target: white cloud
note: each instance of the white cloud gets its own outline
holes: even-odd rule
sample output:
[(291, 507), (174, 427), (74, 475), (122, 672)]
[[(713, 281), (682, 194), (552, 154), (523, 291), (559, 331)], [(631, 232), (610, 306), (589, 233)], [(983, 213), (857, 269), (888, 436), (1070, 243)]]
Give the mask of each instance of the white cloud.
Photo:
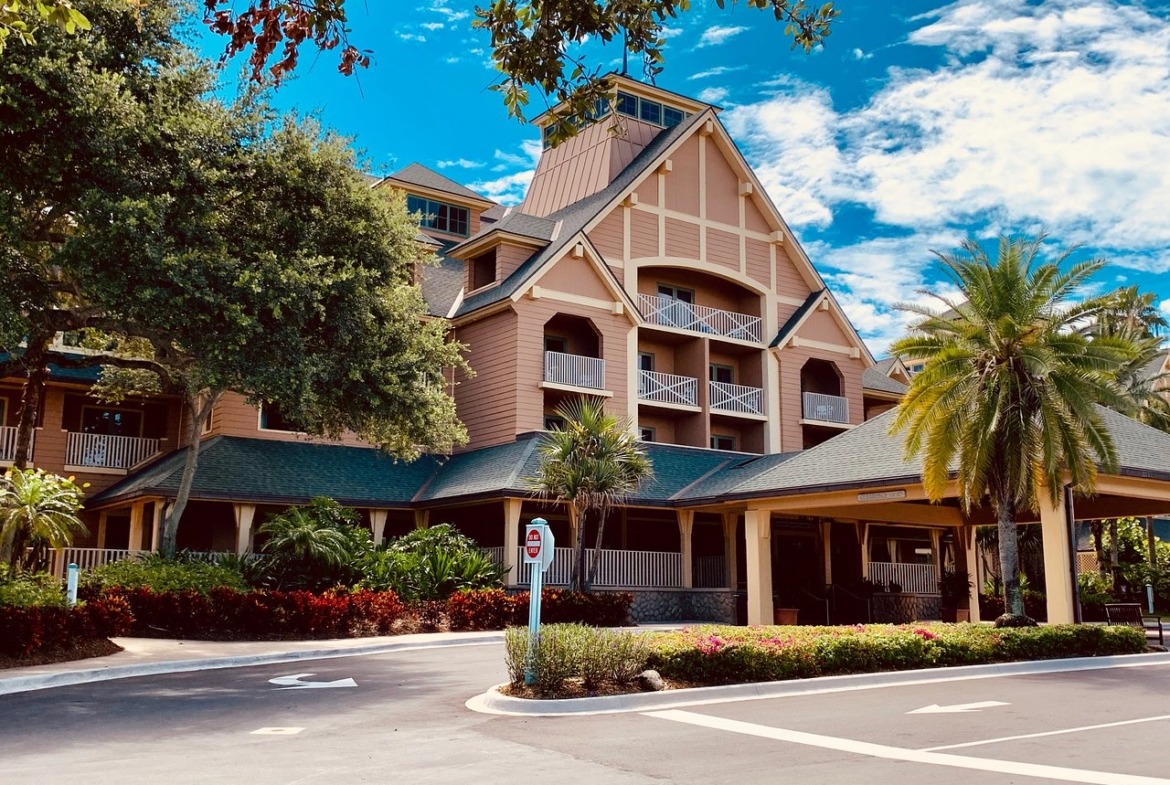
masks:
[(460, 62), (462, 60), (456, 56), (451, 56), (444, 59), (445, 64), (455, 64)]
[(670, 27), (664, 27), (660, 28), (659, 37), (666, 40), (676, 37), (684, 32), (682, 28)]
[[(763, 100), (727, 111), (724, 117), (783, 214), (795, 226), (828, 227), (837, 205), (859, 204), (871, 209), (880, 223), (910, 230), (911, 237), (1049, 231), (1058, 245), (1086, 243), (1122, 267), (1153, 273), (1170, 273), (1170, 220), (1165, 219), (1170, 197), (1170, 21), (1135, 6), (1123, 6), (1101, 0), (1048, 0), (1032, 6), (1008, 0), (965, 0), (931, 13), (908, 38), (916, 46), (941, 48), (940, 64), (930, 69), (889, 69), (886, 81), (864, 106), (838, 111), (827, 89), (781, 77), (765, 84), (776, 92)], [(834, 286), (866, 334), (880, 334), (885, 298), (854, 271), (833, 275)], [(875, 279), (904, 296), (906, 280), (884, 274)], [(861, 243), (851, 249), (872, 252), (877, 245)]]
[(542, 152), (542, 144), (536, 140), (526, 140), (521, 143), (519, 154), (498, 149), (494, 151), (494, 158), (498, 163), (492, 167), (492, 172), (503, 172), (520, 167), (519, 171), (504, 174), (497, 178), (473, 183), (469, 187), (503, 204), (512, 205), (521, 202), (534, 175), (536, 166)]
[(411, 41), (421, 43), (425, 43), (427, 39), (424, 35), (411, 33), (398, 33), (399, 38), (404, 41)]
[(444, 22), (430, 22), (421, 24), (421, 28), (422, 27), (430, 31), (434, 31), (446, 28)]
[(1161, 301), (1159, 308), (1162, 313), (1168, 317), (1170, 317), (1170, 299), (1166, 299)]
[(481, 168), (485, 166), (483, 162), (471, 160), (463, 158), (452, 160), (445, 160), (437, 161), (436, 164), (440, 169), (452, 168), (454, 167), (468, 169)]
[(746, 69), (747, 65), (740, 65), (738, 66), (718, 66), (702, 71), (693, 74), (687, 77), (689, 81), (723, 75), (729, 73)]
[(723, 26), (717, 25), (708, 28), (704, 31), (698, 44), (699, 48), (721, 44), (732, 37), (749, 29), (743, 26)]
[(700, 101), (710, 104), (718, 104), (724, 101), (727, 97), (729, 92), (727, 88), (721, 87), (709, 87), (699, 92), (696, 97)]

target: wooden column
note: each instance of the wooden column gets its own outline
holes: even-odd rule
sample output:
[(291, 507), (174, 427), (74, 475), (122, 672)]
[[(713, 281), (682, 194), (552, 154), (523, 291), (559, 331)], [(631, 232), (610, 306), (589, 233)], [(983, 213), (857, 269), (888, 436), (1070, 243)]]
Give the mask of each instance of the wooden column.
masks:
[(694, 519), (694, 511), (680, 509), (676, 511), (680, 540), (682, 576), (682, 588), (692, 588), (694, 584), (693, 579), (693, 558), (692, 539)]
[(141, 550), (143, 546), (145, 502), (137, 502), (131, 505), (130, 512), (130, 520), (128, 544), (128, 549), (133, 550)]
[(520, 536), (522, 499), (509, 498), (504, 500), (504, 538), (503, 563), (507, 570), (505, 581), (506, 586), (518, 586), (521, 576), (521, 567), (518, 555), (518, 550), (521, 541)]
[(725, 559), (727, 573), (728, 589), (735, 590), (738, 586), (738, 568), (737, 529), (739, 513), (723, 513), (723, 524)]
[(252, 527), (256, 506), (248, 504), (233, 504), (236, 526), (236, 554), (244, 554), (252, 551)]
[(415, 510), (414, 514), (415, 520), (415, 525), (416, 529), (425, 529), (429, 527), (429, 518), (430, 510)]
[(160, 499), (155, 501), (153, 511), (151, 530), (151, 550), (156, 552), (159, 550), (161, 527), (169, 507), (164, 500)]
[(859, 541), (861, 552), (862, 579), (870, 579), (869, 570), (870, 559), (869, 538), (869, 523), (862, 521), (858, 521), (857, 524), (859, 535)]
[(1073, 589), (1070, 562), (1070, 549), (1069, 522), (1067, 517), (1064, 490), (1059, 491), (1055, 505), (1051, 502), (1047, 488), (1040, 488), (1038, 492), (1044, 557), (1045, 589), (1049, 624), (1072, 623), (1076, 620), (1073, 605)]
[(385, 538), (385, 528), (388, 515), (388, 511), (384, 509), (370, 509), (369, 513), (373, 543), (377, 546), (382, 544)]
[(747, 612), (749, 625), (769, 625), (773, 623), (771, 546), (771, 513), (766, 510), (748, 509), (745, 513), (745, 526), (747, 585)]
[(823, 551), (824, 579), (825, 586), (833, 584), (831, 538), (832, 526), (831, 522), (824, 521), (820, 523), (821, 535), (821, 539)]
[(942, 576), (941, 529), (930, 529), (930, 535), (932, 556), (936, 582), (936, 586), (941, 582)]
[(108, 513), (105, 509), (98, 513), (98, 524), (96, 538), (96, 547), (101, 548), (106, 548), (107, 529), (108, 519)]
[(979, 602), (979, 581), (977, 575), (978, 552), (975, 525), (966, 525), (958, 532), (962, 539), (965, 551), (966, 568), (970, 577), (969, 598), (969, 621), (976, 623), (981, 621)]

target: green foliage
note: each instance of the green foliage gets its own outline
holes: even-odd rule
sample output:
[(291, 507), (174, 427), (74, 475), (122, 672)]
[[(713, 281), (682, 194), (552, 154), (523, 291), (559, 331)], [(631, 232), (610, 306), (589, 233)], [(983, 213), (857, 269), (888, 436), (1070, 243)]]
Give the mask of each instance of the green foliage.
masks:
[(159, 592), (173, 592), (192, 591), (204, 595), (214, 590), (224, 588), (245, 591), (248, 587), (242, 573), (230, 567), (206, 562), (167, 558), (160, 555), (152, 554), (136, 560), (126, 560), (108, 563), (82, 574), (79, 584), (87, 596), (92, 596), (111, 588), (137, 589), (144, 588)]
[(65, 606), (66, 602), (65, 594), (61, 581), (49, 573), (25, 573), (13, 572), (5, 565), (0, 565), (0, 606), (16, 606), (20, 607), (39, 606)]
[(67, 0), (3, 0), (0, 4), (0, 55), (3, 55), (8, 38), (13, 37), (22, 44), (35, 45), (34, 32), (43, 24), (49, 24), (68, 34), (73, 34), (81, 30), (89, 31), (92, 27), (88, 19)]
[[(606, 412), (603, 399), (581, 398), (561, 404), (556, 411), (566, 424), (546, 435), (539, 448), (540, 463), (535, 477), (529, 478), (528, 482), (538, 496), (567, 503), (578, 533), (574, 546), (574, 587), (581, 592), (592, 583), (593, 575), (585, 576), (583, 566), (585, 520), (592, 513), (599, 521), (596, 549), (600, 550), (606, 520), (613, 507), (653, 476), (651, 461), (635, 436), (631, 425)], [(594, 570), (601, 559), (594, 559)]]
[[(541, 629), (533, 665), (536, 679), (534, 686), (541, 695), (550, 696), (561, 691), (567, 679), (580, 678), (585, 690), (594, 691), (606, 683), (622, 685), (631, 683), (645, 668), (650, 651), (645, 634), (596, 628), (577, 624), (544, 624)], [(505, 661), (513, 685), (523, 684), (529, 648), (528, 628), (512, 627), (505, 631)]]
[(384, 548), (375, 549), (365, 554), (361, 562), (361, 586), (373, 590), (390, 589), (409, 602), (444, 600), (460, 590), (497, 587), (501, 585), (504, 572), (476, 542), (447, 523), (423, 529), (418, 529), (392, 541)]
[(1143, 632), (1130, 628), (1077, 625), (1057, 625), (1012, 629), (996, 629), (986, 625), (929, 623), (910, 625), (859, 625), (852, 627), (771, 627), (749, 628), (703, 626), (670, 633), (651, 633), (647, 639), (650, 647), (649, 664), (665, 677), (705, 685), (780, 680), (844, 674), (902, 670), (1024, 660), (1137, 653), (1147, 650)]
[(1015, 576), (1019, 574), (1015, 509), (1038, 509), (1042, 492), (1055, 504), (1067, 479), (1077, 493), (1092, 494), (1098, 469), (1115, 471), (1118, 456), (1097, 404), (1128, 411), (1133, 405), (1115, 376), (1122, 364), (1136, 352), (1131, 340), (1108, 337), (1089, 338), (1075, 329), (1102, 312), (1110, 302), (1102, 297), (1072, 301), (1073, 294), (1105, 263), (1099, 259), (1060, 270), (1068, 252), (1047, 263), (1038, 261), (1044, 236), (1031, 240), (1013, 240), (1001, 236), (995, 261), (972, 239), (962, 244), (963, 254), (937, 254), (949, 283), (958, 291), (958, 297), (928, 292), (946, 308), (941, 312), (910, 303), (900, 307), (919, 316), (908, 336), (892, 344), (891, 353), (925, 362), (896, 409), (891, 432), (905, 431), (905, 457), (922, 459), (924, 488), (933, 501), (944, 497), (957, 464), (958, 497), (966, 510), (989, 500), (998, 517), (1000, 549), (1007, 610), (1021, 615), (1023, 606)]
[(305, 507), (291, 508), (271, 518), (259, 528), (258, 533), (267, 537), (262, 549), (272, 557), (262, 567), (270, 583), (280, 589), (300, 588), (318, 591), (337, 585), (350, 585), (358, 579), (361, 562), (373, 547), (370, 532), (362, 526), (356, 510), (339, 505), (335, 500), (318, 496)]
[(38, 469), (24, 470), (11, 468), (0, 481), (0, 552), (7, 556), (9, 565), (14, 569), (19, 562), (27, 569), (46, 565), (48, 549), (66, 547), (70, 545), (75, 534), (84, 534), (87, 530), (78, 516), (82, 506), (83, 488), (70, 479)]

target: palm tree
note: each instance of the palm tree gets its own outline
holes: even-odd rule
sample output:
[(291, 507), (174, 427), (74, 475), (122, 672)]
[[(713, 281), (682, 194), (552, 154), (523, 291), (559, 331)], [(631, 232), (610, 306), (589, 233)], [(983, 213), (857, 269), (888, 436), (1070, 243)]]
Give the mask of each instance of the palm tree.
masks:
[(1150, 292), (1140, 294), (1137, 285), (1116, 290), (1105, 296), (1106, 305), (1093, 321), (1081, 330), (1093, 336), (1127, 337), (1132, 339), (1160, 337), (1170, 326), (1157, 305), (1157, 294)]
[[(37, 469), (23, 470), (13, 468), (0, 481), (0, 549), (13, 569), (22, 560), (26, 569), (43, 563), (46, 549), (68, 547), (75, 534), (85, 534), (87, 530), (77, 515), (82, 507), (83, 489), (69, 479)], [(31, 548), (29, 555), (24, 558), (26, 548)]]
[(961, 503), (966, 511), (988, 500), (997, 517), (1001, 571), (1005, 586), (1005, 613), (1023, 616), (1016, 522), (1016, 509), (1038, 509), (1041, 491), (1055, 504), (1066, 477), (1075, 492), (1092, 493), (1098, 469), (1116, 471), (1116, 449), (1095, 405), (1099, 402), (1122, 411), (1132, 405), (1114, 374), (1134, 352), (1127, 339), (1105, 336), (1091, 339), (1076, 328), (1105, 310), (1109, 298), (1071, 299), (1079, 287), (1104, 264), (1099, 260), (1077, 263), (1063, 273), (1060, 268), (1070, 251), (1047, 263), (1037, 261), (1043, 236), (1028, 241), (1000, 238), (995, 262), (973, 239), (962, 243), (962, 254), (935, 253), (959, 296), (951, 297), (931, 291), (922, 292), (946, 307), (941, 313), (916, 305), (899, 306), (922, 317), (890, 351), (925, 361), (895, 413), (891, 432), (906, 431), (906, 459), (922, 454), (924, 490), (932, 500), (942, 499), (953, 476)]
[[(551, 432), (540, 447), (540, 465), (535, 476), (529, 480), (537, 496), (567, 503), (571, 522), (575, 528), (573, 584), (578, 591), (588, 590), (595, 577), (606, 519), (613, 507), (652, 476), (651, 461), (633, 434), (631, 426), (606, 413), (601, 399), (583, 398), (562, 404), (556, 412), (564, 419), (564, 426)], [(593, 564), (586, 581), (584, 548), (586, 523), (590, 515), (597, 516), (598, 528)]]

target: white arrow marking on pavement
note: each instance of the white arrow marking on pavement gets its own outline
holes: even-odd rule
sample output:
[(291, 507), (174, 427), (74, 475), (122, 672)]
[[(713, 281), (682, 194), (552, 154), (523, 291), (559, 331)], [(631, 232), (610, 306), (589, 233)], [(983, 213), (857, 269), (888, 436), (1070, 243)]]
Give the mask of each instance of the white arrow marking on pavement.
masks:
[(282, 689), (303, 689), (356, 687), (357, 683), (352, 678), (348, 678), (325, 682), (304, 682), (300, 679), (314, 675), (313, 673), (304, 673), (287, 676), (277, 677), (269, 680), (269, 683), (277, 685)]
[(944, 706), (935, 704), (907, 712), (908, 714), (964, 713), (975, 712), (987, 708), (1010, 705), (1010, 703), (995, 701), (985, 701), (965, 704), (959, 704)]

